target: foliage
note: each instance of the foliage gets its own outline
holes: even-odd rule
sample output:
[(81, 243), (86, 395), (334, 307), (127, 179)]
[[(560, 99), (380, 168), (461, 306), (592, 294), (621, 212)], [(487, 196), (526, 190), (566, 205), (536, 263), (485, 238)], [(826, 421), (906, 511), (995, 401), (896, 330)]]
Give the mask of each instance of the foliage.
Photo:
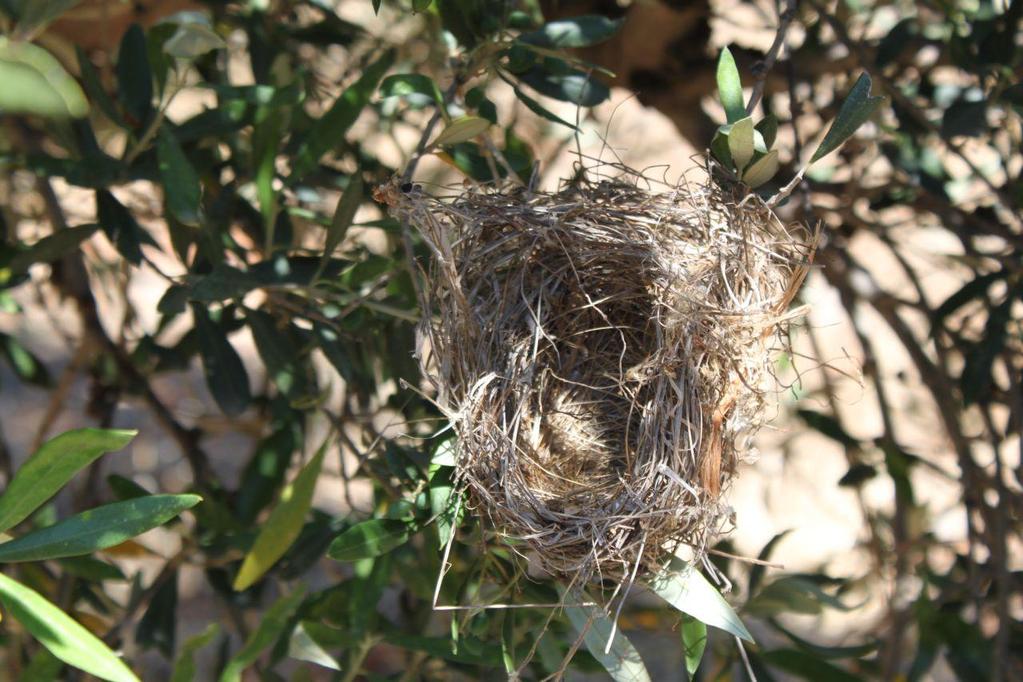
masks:
[[(329, 1), (208, 3), (204, 13), (184, 12), (150, 25), (126, 24), (115, 52), (53, 48), (76, 2), (0, 0), (0, 171), (7, 200), (0, 214), (0, 309), (21, 315), (40, 286), (58, 294), (76, 314), (69, 365), (58, 374), (44, 347), (0, 333), (5, 391), (46, 390), (59, 414), (78, 375), (89, 385), (88, 415), (100, 428), (74, 430), (45, 441), (53, 421), (42, 422), (38, 450), (21, 464), (0, 437), (0, 532), (2, 659), (14, 678), (54, 679), (65, 664), (106, 680), (137, 679), (146, 649), (163, 658), (173, 680), (193, 679), (199, 670), (234, 681), (253, 668), (270, 680), (326, 667), (343, 679), (483, 677), (516, 673), (528, 679), (603, 667), (619, 680), (650, 675), (617, 616), (590, 607), (587, 595), (543, 580), (520, 580), (524, 566), (508, 549), (490, 545), (452, 483), (453, 461), (438, 410), (422, 392), (415, 358), (416, 266), (433, 255), (372, 202), (372, 190), (403, 170), (389, 149), (409, 150), (407, 130), (436, 130), (419, 148), (475, 180), (532, 175), (537, 148), (523, 141), (523, 119), (552, 138), (576, 131), (559, 102), (585, 109), (608, 99), (613, 75), (586, 51), (615, 37), (625, 24), (598, 4), (564, 18), (552, 4), (482, 0), (370, 0), (365, 12), (337, 14)], [(1021, 674), (1018, 567), (1009, 560), (1020, 539), (1020, 475), (1000, 453), (1018, 445), (1021, 416), (1021, 163), (1020, 2), (818, 2), (787, 3), (804, 32), (800, 44), (789, 38), (771, 74), (748, 68), (755, 55), (734, 46), (705, 65), (725, 111), (709, 144), (722, 181), (775, 198), (785, 217), (833, 225), (822, 250), (823, 276), (841, 297), (859, 336), (866, 379), (886, 418), (873, 438), (850, 426), (828, 390), (798, 406), (805, 425), (842, 445), (850, 470), (835, 486), (862, 501), (870, 562), (859, 582), (891, 580), (889, 612), (874, 630), (835, 647), (799, 633), (789, 615), (853, 612), (852, 584), (821, 572), (785, 573), (716, 557), (712, 577), (745, 578), (737, 613), (694, 565), (674, 564), (648, 586), (665, 600), (657, 616), (678, 629), (678, 658), (694, 680), (787, 674), (805, 679), (926, 678), (940, 659), (962, 679), (1010, 679)], [(916, 473), (940, 469), (895, 423), (883, 344), (861, 325), (861, 309), (874, 310), (911, 358), (955, 453), (969, 543), (949, 548), (931, 532)], [(134, 433), (108, 428), (131, 412), (170, 438), (191, 475), (185, 490), (153, 495), (129, 477), (100, 477), (103, 455), (126, 448)], [(973, 273), (959, 290), (935, 301), (896, 244), (894, 225), (922, 220), (962, 247), (949, 261)], [(874, 283), (847, 246), (865, 234), (893, 256), (910, 283), (910, 295)], [(180, 643), (179, 587), (186, 567), (199, 568), (217, 622), (197, 624)], [(168, 387), (184, 380), (200, 367), (207, 399), (199, 420), (170, 402)], [(884, 480), (894, 493), (888, 509), (867, 506), (863, 487)], [(134, 537), (157, 526), (181, 548), (169, 555)], [(217, 449), (218, 429), (255, 436), (246, 450)], [(437, 610), (433, 606), (554, 604), (564, 596), (570, 607)], [(132, 287), (147, 277), (164, 282), (158, 300), (139, 301)], [(68, 187), (96, 203), (84, 219), (61, 199)], [(807, 155), (793, 123), (814, 124), (822, 141)], [(105, 316), (112, 300), (127, 311), (120, 329)], [(758, 122), (743, 86), (763, 89)], [(758, 561), (769, 562), (781, 537), (765, 545)], [(370, 654), (382, 651), (400, 659), (388, 667)], [(156, 571), (140, 571), (131, 557), (143, 557)], [(155, 216), (139, 192), (160, 203)], [(191, 97), (207, 105), (177, 108)]]

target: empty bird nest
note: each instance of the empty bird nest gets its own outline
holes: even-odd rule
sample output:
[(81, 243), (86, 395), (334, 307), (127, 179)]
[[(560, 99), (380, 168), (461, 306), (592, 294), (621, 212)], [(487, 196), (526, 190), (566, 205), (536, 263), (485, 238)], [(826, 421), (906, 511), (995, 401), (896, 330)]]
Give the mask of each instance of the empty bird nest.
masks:
[(616, 180), (579, 184), (555, 193), (533, 192), (519, 186), (464, 186), (449, 196), (433, 196), (417, 187), (389, 185), (378, 194), (399, 218), (417, 229), (434, 255), (420, 291), (424, 309), (418, 351), (421, 364), (456, 435), (456, 478), (468, 505), (494, 533), (551, 574), (577, 581), (622, 581), (659, 570), (667, 554), (686, 544), (700, 556), (731, 515), (721, 496), (750, 447), (750, 439), (762, 423), (773, 378), (773, 355), (784, 344), (790, 305), (814, 252), (811, 236), (801, 228), (786, 226), (756, 196), (732, 196), (713, 184), (681, 184), (666, 192), (652, 192), (625, 176)]

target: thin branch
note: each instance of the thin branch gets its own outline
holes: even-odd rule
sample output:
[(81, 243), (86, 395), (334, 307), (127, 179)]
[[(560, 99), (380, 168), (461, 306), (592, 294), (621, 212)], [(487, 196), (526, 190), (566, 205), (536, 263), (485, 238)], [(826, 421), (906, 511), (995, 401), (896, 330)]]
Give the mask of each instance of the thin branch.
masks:
[(799, 0), (786, 0), (786, 6), (779, 16), (779, 23), (774, 40), (764, 59), (755, 63), (753, 67), (754, 74), (756, 78), (746, 110), (747, 116), (751, 115), (762, 98), (768, 74), (773, 67), (784, 44), (787, 32), (792, 22), (796, 17)]

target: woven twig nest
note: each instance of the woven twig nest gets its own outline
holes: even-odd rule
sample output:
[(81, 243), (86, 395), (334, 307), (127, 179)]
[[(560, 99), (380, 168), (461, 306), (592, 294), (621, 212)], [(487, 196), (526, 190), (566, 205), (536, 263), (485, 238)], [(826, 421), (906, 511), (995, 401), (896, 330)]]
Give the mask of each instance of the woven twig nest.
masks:
[(762, 421), (773, 352), (790, 315), (786, 310), (805, 273), (812, 247), (804, 230), (787, 227), (754, 196), (740, 204), (713, 186), (683, 185), (668, 193), (653, 193), (623, 181), (605, 181), (551, 193), (531, 193), (520, 187), (469, 187), (450, 197), (435, 197), (407, 185), (381, 193), (396, 214), (419, 230), (435, 256), (424, 284), (419, 358), (456, 433), (456, 479), (468, 494), (468, 503), (492, 530), (553, 575), (579, 581), (624, 579), (658, 569), (666, 553), (685, 543), (700, 555), (731, 514), (720, 498)]

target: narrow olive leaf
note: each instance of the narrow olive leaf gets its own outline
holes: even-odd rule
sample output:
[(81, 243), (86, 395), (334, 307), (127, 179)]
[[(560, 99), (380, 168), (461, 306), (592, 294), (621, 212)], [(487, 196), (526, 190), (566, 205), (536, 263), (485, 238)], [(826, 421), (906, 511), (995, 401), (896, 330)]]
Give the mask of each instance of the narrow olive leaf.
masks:
[(118, 97), (126, 111), (132, 119), (130, 123), (137, 127), (147, 123), (153, 110), (152, 102), (153, 96), (153, 76), (148, 56), (146, 36), (142, 28), (137, 24), (132, 24), (124, 34), (119, 46), (116, 70), (118, 89)]
[(44, 363), (14, 337), (0, 333), (0, 356), (5, 358), (19, 378), (25, 382), (46, 387), (51, 385), (52, 381)]
[(702, 659), (707, 643), (707, 628), (706, 624), (695, 618), (685, 615), (681, 627), (681, 635), (686, 669), (690, 679), (694, 679)]
[(87, 428), (66, 432), (48, 441), (21, 466), (0, 498), (0, 532), (6, 531), (21, 522), (69, 482), (74, 475), (103, 454), (121, 449), (130, 442), (137, 432), (125, 430), (106, 430)]
[(430, 77), (420, 74), (396, 74), (387, 77), (381, 83), (379, 89), (381, 97), (385, 98), (417, 94), (429, 97), (438, 103), (443, 103), (443, 96), (436, 82)]
[(342, 93), (328, 111), (315, 122), (296, 152), (292, 172), (292, 179), (297, 179), (314, 168), (325, 153), (337, 146), (352, 125), (369, 102), (380, 81), (393, 62), (395, 53), (387, 50), (378, 60), (366, 67), (359, 79)]
[(813, 654), (791, 649), (776, 649), (762, 654), (763, 659), (769, 664), (793, 674), (802, 679), (813, 680), (828, 680), (832, 682), (856, 682), (863, 679), (860, 675), (855, 675), (833, 664), (819, 658)]
[(558, 116), (543, 106), (536, 100), (524, 93), (521, 88), (514, 86), (514, 92), (517, 98), (531, 111), (545, 119), (550, 121), (567, 127), (573, 130), (578, 130), (575, 125)]
[(110, 121), (123, 128), (127, 128), (128, 126), (103, 84), (101, 77), (94, 64), (84, 50), (79, 46), (75, 46), (78, 65), (82, 84), (90, 102), (98, 106), (101, 111)]
[(298, 356), (296, 342), (290, 328), (280, 329), (273, 316), (261, 310), (247, 310), (246, 318), (260, 357), (263, 361), (270, 379), (280, 392), (293, 400), (298, 400), (307, 396), (310, 391), (305, 367)]
[(728, 139), (728, 130), (730, 130), (730, 126), (721, 126), (715, 134), (711, 141), (710, 150), (713, 155), (726, 169), (730, 169), (734, 168), (734, 163), (731, 158)]
[(179, 24), (174, 34), (163, 45), (164, 53), (179, 59), (192, 60), (214, 50), (225, 48), (227, 43), (209, 26), (196, 22), (188, 22)]
[(192, 309), (196, 327), (196, 333), (207, 385), (221, 410), (228, 416), (238, 416), (245, 410), (252, 398), (247, 373), (239, 356), (220, 327), (211, 320), (205, 307), (192, 303)]
[(835, 120), (811, 159), (810, 163), (814, 163), (839, 147), (885, 102), (885, 98), (880, 96), (871, 97), (870, 92), (872, 83), (869, 75), (864, 72), (856, 81), (842, 105)]
[(481, 117), (473, 116), (463, 116), (451, 121), (434, 140), (431, 146), (438, 147), (455, 144), (471, 140), (485, 132), (491, 125), (489, 121)]
[(37, 34), (50, 23), (82, 1), (80, 0), (33, 0), (16, 3), (19, 8), (17, 27), (17, 34), (19, 38), (27, 38)]
[(723, 48), (718, 61), (716, 77), (720, 99), (725, 110), (728, 123), (735, 123), (746, 116), (741, 80), (733, 57), (727, 47)]
[(173, 133), (164, 124), (161, 128), (157, 141), (157, 153), (159, 168), (168, 209), (177, 220), (186, 225), (197, 226), (200, 221), (199, 209), (201, 198), (201, 186), (199, 177), (191, 163), (185, 155)]
[(233, 584), (233, 589), (237, 591), (247, 589), (267, 572), (298, 538), (311, 505), (316, 482), (319, 476), (327, 446), (326, 441), (292, 481), (282, 490), (279, 502), (263, 525), (252, 547), (246, 555)]
[(31, 43), (12, 41), (0, 36), (0, 88), (0, 112), (33, 114), (51, 118), (81, 118), (88, 114), (89, 104), (79, 85), (55, 57), (44, 49)]
[(737, 615), (720, 594), (696, 568), (674, 556), (663, 572), (648, 583), (651, 589), (663, 599), (677, 609), (695, 618), (708, 625), (719, 628), (748, 641), (753, 642), (753, 638)]
[(741, 180), (751, 188), (756, 188), (762, 185), (771, 179), (777, 172), (779, 168), (778, 154), (777, 150), (772, 150), (751, 165), (742, 173)]
[(77, 227), (62, 229), (38, 241), (26, 250), (14, 255), (8, 265), (12, 273), (18, 275), (27, 272), (30, 266), (36, 263), (49, 263), (57, 260), (77, 249), (82, 242), (90, 237), (99, 228), (99, 224), (88, 224)]
[(195, 660), (195, 653), (211, 643), (220, 633), (220, 626), (216, 623), (210, 623), (205, 630), (189, 638), (183, 645), (177, 658), (169, 682), (192, 682), (197, 679), (197, 666)]
[(614, 20), (598, 15), (583, 15), (566, 19), (549, 22), (538, 29), (520, 36), (518, 41), (539, 46), (557, 48), (574, 48), (585, 47), (599, 43), (612, 37), (622, 25), (624, 19)]
[(382, 555), (404, 544), (409, 538), (411, 527), (408, 522), (388, 519), (371, 519), (357, 524), (344, 532), (333, 541), (328, 549), (327, 556), (338, 561), (355, 561)]
[(364, 185), (361, 175), (361, 170), (357, 170), (349, 176), (349, 181), (338, 203), (330, 225), (327, 232), (322, 263), (325, 265), (337, 247), (343, 240), (354, 219), (356, 213), (364, 197)]
[(249, 637), (243, 646), (226, 665), (219, 679), (220, 682), (240, 682), (243, 671), (250, 665), (255, 662), (263, 651), (274, 643), (291, 621), (293, 615), (301, 604), (305, 594), (304, 586), (299, 585), (290, 594), (286, 595), (273, 604), (263, 615), (258, 627)]
[(37, 592), (15, 581), (4, 574), (0, 574), (0, 599), (5, 611), (22, 624), (26, 630), (57, 658), (72, 666), (101, 679), (113, 682), (138, 682), (138, 678), (104, 643)]
[(168, 521), (201, 501), (198, 495), (185, 494), (181, 495), (153, 495), (105, 505), (83, 512), (52, 525), (39, 529), (0, 545), (0, 563), (38, 561), (89, 554), (121, 543)]
[(775, 142), (778, 128), (778, 119), (773, 115), (769, 114), (762, 119), (755, 127), (757, 131), (761, 134), (765, 147), (765, 151), (771, 149)]
[(605, 653), (608, 642), (614, 629), (612, 621), (596, 607), (588, 607), (568, 606), (564, 610), (575, 629), (582, 634), (584, 642), (588, 650), (604, 667), (615, 682), (649, 682), (651, 679), (638, 652), (628, 639), (619, 631), (615, 632), (610, 649)]
[(287, 656), (291, 658), (315, 664), (333, 670), (340, 671), (342, 666), (317, 642), (312, 637), (306, 630), (301, 621), (292, 632), (288, 642)]
[(730, 155), (737, 171), (742, 171), (752, 158), (756, 150), (754, 136), (755, 131), (752, 118), (746, 117), (734, 122), (728, 134), (728, 142)]

